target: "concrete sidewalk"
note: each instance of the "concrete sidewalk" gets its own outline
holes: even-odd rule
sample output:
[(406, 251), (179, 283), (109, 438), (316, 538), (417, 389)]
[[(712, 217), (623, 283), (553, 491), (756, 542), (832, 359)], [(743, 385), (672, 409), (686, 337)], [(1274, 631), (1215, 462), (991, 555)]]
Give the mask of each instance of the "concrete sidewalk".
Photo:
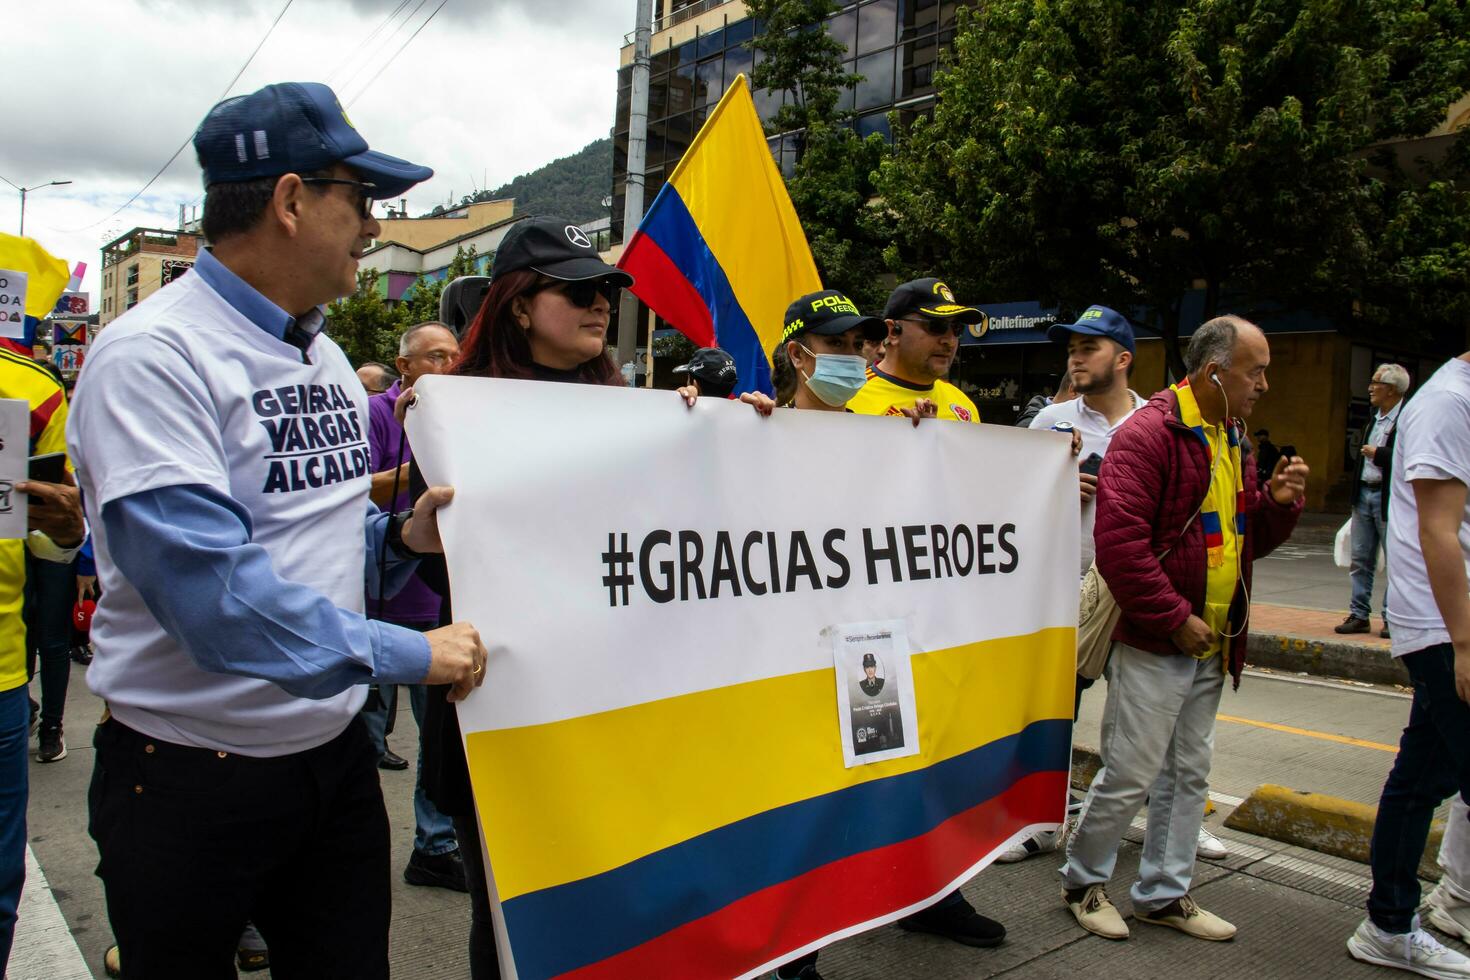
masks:
[(1364, 634), (1337, 634), (1333, 629), (1344, 620), (1345, 612), (1332, 611), (1260, 602), (1252, 603), (1247, 662), (1254, 666), (1380, 684), (1408, 686), (1408, 672), (1390, 655), (1391, 640), (1380, 637), (1376, 631)]

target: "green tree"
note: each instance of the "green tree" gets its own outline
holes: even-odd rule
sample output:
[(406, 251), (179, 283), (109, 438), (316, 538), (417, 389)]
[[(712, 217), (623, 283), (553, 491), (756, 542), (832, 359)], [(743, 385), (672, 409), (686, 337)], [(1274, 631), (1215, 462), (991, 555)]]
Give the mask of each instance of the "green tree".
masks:
[(391, 365), (396, 355), (401, 323), (397, 310), (386, 301), (377, 286), (378, 274), (370, 270), (359, 271), (357, 291), (330, 305), (328, 309), (328, 332), (354, 366), (373, 361)]
[(834, 0), (747, 0), (747, 10), (763, 27), (749, 44), (762, 58), (751, 74), (753, 87), (783, 93), (783, 104), (766, 126), (768, 136), (782, 135), (794, 144), (796, 162), (786, 184), (825, 286), (843, 289), (865, 309), (881, 304), (886, 293), (882, 251), (891, 234), (885, 223), (886, 212), (870, 205), (874, 195), (873, 175), (889, 148), (882, 136), (872, 135), (865, 142), (851, 129), (851, 113), (839, 109), (842, 93), (862, 79), (844, 70), (845, 46), (826, 32), (825, 21), (838, 8)]
[[(1432, 214), (1464, 217), (1452, 195), (1369, 166), (1369, 148), (1388, 140), (1425, 134), (1442, 121), (1449, 105), (1470, 86), (1470, 14), (1464, 4), (1421, 0), (1217, 0), (992, 0), (962, 13), (952, 57), (937, 81), (939, 97), (933, 119), (916, 125), (894, 158), (883, 162), (877, 186), (897, 219), (889, 260), (912, 271), (940, 271), (979, 295), (1000, 299), (1036, 298), (1076, 309), (1093, 302), (1152, 311), (1177, 371), (1181, 296), (1203, 286), (1208, 316), (1218, 308), (1222, 291), (1342, 314), (1375, 282), (1386, 293), (1392, 277), (1375, 276), (1375, 265), (1399, 265), (1373, 233), (1389, 226), (1443, 232), (1457, 223), (1430, 218), (1417, 202), (1433, 196)], [(1403, 271), (1430, 292), (1455, 285), (1427, 259)]]

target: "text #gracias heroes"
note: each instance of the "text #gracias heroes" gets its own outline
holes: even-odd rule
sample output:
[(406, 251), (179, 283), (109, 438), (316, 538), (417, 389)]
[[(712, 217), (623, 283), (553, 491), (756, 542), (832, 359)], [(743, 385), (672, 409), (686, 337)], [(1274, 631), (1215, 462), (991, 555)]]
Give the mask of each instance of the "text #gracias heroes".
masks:
[(854, 565), (869, 584), (1013, 573), (1020, 563), (1015, 524), (921, 524), (862, 529), (850, 542), (845, 528), (810, 536), (804, 531), (707, 532), (659, 529), (650, 531), (631, 549), (627, 532), (610, 532), (601, 560), (610, 606), (628, 605), (630, 586), (638, 585), (650, 600), (661, 603), (844, 588), (853, 579)]

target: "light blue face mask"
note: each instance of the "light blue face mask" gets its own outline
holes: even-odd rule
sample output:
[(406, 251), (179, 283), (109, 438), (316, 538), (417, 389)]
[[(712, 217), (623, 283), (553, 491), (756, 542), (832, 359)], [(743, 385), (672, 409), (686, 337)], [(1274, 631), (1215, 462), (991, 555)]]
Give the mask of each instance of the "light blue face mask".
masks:
[(842, 407), (855, 396), (867, 381), (867, 360), (859, 355), (816, 354), (803, 344), (801, 349), (815, 360), (815, 367), (810, 375), (801, 373), (808, 387), (819, 400), (832, 407)]

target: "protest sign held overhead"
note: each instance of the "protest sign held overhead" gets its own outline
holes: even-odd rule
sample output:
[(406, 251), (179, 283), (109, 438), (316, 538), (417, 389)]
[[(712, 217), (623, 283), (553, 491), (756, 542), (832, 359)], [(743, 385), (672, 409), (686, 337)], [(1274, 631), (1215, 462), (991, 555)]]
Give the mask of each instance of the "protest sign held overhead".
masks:
[(769, 353), (779, 337), (783, 314), (791, 298), (821, 289), (820, 278), (803, 231), (771, 153), (744, 75), (737, 76), (651, 205), (617, 264), (638, 280), (630, 290), (700, 347), (720, 346), (734, 357), (740, 381), (736, 391), (772, 391)]
[[(1062, 821), (1068, 777), (1075, 654), (1076, 478), (1067, 440), (1014, 430), (791, 411), (760, 419), (747, 406), (703, 399), (690, 411), (673, 394), (495, 379), (424, 377), (408, 431), (429, 483), (455, 486), (455, 500), (440, 516), (457, 617), (480, 624), (490, 652), (485, 684), (458, 709), (494, 889), (506, 976), (745, 976), (939, 900), (1017, 838)], [(1002, 478), (985, 463), (1000, 454), (1013, 461)], [(750, 473), (782, 473), (780, 482), (750, 481)], [(942, 479), (913, 479), (942, 462)]]

